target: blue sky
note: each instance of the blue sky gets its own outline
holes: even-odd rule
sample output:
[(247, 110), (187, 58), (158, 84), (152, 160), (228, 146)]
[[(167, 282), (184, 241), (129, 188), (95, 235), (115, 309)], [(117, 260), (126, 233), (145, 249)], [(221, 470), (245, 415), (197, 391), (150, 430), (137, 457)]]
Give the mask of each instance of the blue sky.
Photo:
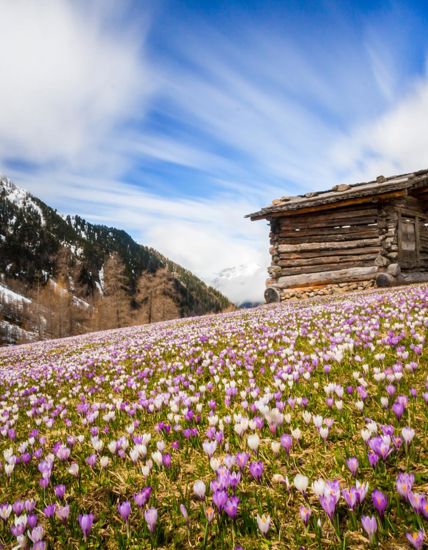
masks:
[(0, 105), (0, 171), (62, 211), (128, 230), (137, 241), (153, 246), (209, 281), (224, 268), (252, 264), (251, 277), (227, 288), (232, 299), (256, 299), (262, 295), (265, 268), (269, 261), (266, 223), (251, 223), (242, 217), (279, 196), (329, 187), (339, 182), (351, 182), (428, 167), (428, 112), (427, 39), (428, 9), (426, 2), (325, 1), (183, 1), (44, 0), (40, 3), (0, 0)]

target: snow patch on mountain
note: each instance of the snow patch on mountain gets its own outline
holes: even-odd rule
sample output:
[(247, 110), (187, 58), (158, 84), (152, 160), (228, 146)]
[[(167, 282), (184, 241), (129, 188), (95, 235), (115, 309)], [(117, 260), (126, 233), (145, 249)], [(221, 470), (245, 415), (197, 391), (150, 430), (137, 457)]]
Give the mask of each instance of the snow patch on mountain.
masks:
[(31, 300), (11, 290), (2, 284), (0, 284), (0, 298), (1, 298), (3, 302), (10, 303), (15, 303), (20, 304), (27, 303), (31, 303)]
[(245, 304), (257, 304), (265, 302), (263, 296), (267, 274), (266, 268), (256, 263), (251, 263), (225, 268), (215, 275), (210, 284), (239, 306)]
[(28, 207), (35, 211), (40, 218), (42, 225), (45, 225), (45, 220), (41, 208), (37, 205), (28, 192), (14, 184), (10, 179), (4, 176), (0, 176), (0, 188), (3, 188), (5, 191), (7, 199), (14, 204), (19, 208), (23, 208)]

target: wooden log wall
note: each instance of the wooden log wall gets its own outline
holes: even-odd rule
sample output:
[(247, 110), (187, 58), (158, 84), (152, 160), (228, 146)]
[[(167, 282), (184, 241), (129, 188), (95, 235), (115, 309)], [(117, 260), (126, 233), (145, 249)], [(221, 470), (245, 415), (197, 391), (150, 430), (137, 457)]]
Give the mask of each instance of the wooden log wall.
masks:
[[(382, 243), (393, 237), (393, 212), (384, 212), (382, 219), (382, 235), (380, 231), (379, 218), (380, 210), (377, 205), (369, 204), (329, 210), (313, 214), (294, 215), (271, 220), (271, 231), (270, 236), (271, 244), (272, 264), (269, 270), (272, 279), (267, 283), (281, 289), (308, 286), (316, 284), (325, 284), (374, 279), (379, 266), (386, 265), (391, 261), (384, 255)], [(394, 253), (393, 245), (387, 251)]]

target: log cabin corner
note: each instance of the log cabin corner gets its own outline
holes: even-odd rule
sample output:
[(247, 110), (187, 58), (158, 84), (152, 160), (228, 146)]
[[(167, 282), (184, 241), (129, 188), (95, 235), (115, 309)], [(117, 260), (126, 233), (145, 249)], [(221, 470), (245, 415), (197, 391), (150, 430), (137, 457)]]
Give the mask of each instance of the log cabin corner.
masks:
[(302, 196), (283, 197), (273, 201), (271, 205), (256, 212), (246, 215), (252, 220), (267, 220), (270, 225), (270, 250), (272, 261), (268, 270), (270, 277), (266, 283), (265, 298), (267, 302), (276, 302), (292, 298), (325, 295), (352, 290), (362, 290), (376, 285), (382, 287), (428, 281), (428, 169), (390, 177), (378, 176), (375, 181), (353, 184), (340, 184), (327, 191), (306, 193)]

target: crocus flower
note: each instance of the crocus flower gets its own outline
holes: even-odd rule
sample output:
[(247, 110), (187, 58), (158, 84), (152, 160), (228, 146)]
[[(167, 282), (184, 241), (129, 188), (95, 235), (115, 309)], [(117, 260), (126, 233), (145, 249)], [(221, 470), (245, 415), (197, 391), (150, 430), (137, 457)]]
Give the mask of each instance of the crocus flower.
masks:
[(78, 519), (80, 527), (82, 531), (84, 538), (85, 542), (92, 528), (94, 520), (94, 515), (92, 514), (85, 514), (83, 515), (79, 515)]
[(347, 466), (354, 478), (358, 469), (359, 463), (357, 458), (355, 457), (351, 457), (346, 460), (346, 462)]
[(46, 506), (43, 511), (44, 515), (48, 518), (52, 518), (55, 513), (56, 508), (56, 504), (51, 504), (47, 506)]
[(229, 498), (224, 506), (224, 510), (229, 517), (234, 519), (237, 515), (238, 511), (238, 505), (240, 500), (237, 496), (233, 496)]
[(308, 525), (309, 519), (311, 515), (311, 509), (305, 506), (301, 506), (299, 510), (299, 513), (300, 517), (306, 527)]
[(40, 525), (34, 528), (33, 528), (29, 534), (29, 537), (31, 541), (35, 544), (43, 539), (44, 534), (44, 530), (43, 526)]
[(70, 507), (69, 505), (66, 505), (62, 506), (58, 506), (56, 510), (56, 517), (62, 521), (66, 521), (68, 519), (70, 511)]
[(220, 490), (216, 490), (213, 495), (213, 502), (216, 507), (220, 510), (222, 510), (227, 501), (228, 497), (227, 493), (225, 490), (221, 489)]
[(10, 504), (4, 503), (0, 505), (0, 518), (4, 520), (5, 521), (8, 519), (12, 511), (12, 507)]
[(261, 533), (265, 535), (269, 531), (270, 527), (271, 520), (270, 515), (266, 514), (264, 514), (261, 516), (259, 516), (258, 513), (256, 518), (258, 527), (261, 532)]
[(408, 500), (415, 512), (419, 513), (422, 511), (422, 507), (425, 499), (423, 495), (419, 493), (415, 493), (411, 491), (407, 494)]
[(402, 436), (404, 441), (407, 445), (411, 442), (414, 437), (415, 433), (415, 430), (410, 427), (404, 427), (402, 430)]
[(307, 489), (309, 481), (309, 479), (305, 476), (301, 474), (297, 474), (294, 479), (294, 485), (299, 492), (305, 493)]
[(256, 434), (250, 434), (252, 435), (248, 436), (247, 441), (248, 446), (252, 451), (257, 452), (260, 443), (260, 439), (258, 435)]
[(196, 496), (201, 500), (205, 498), (206, 491), (206, 487), (205, 483), (201, 480), (198, 480), (194, 482), (193, 487), (193, 491)]
[(386, 495), (377, 489), (375, 489), (372, 494), (372, 501), (375, 508), (378, 512), (381, 518), (383, 516), (388, 504), (388, 499)]
[(412, 489), (414, 482), (414, 475), (406, 473), (399, 473), (396, 479), (396, 489), (400, 496), (407, 498), (408, 494)]
[(211, 523), (213, 520), (215, 516), (215, 511), (213, 507), (209, 506), (205, 509), (205, 513), (208, 523)]
[(419, 532), (408, 533), (407, 532), (406, 537), (409, 542), (416, 550), (420, 550), (423, 548), (424, 538), (424, 531), (422, 530), (417, 531)]
[(355, 488), (351, 486), (351, 489), (343, 489), (342, 491), (342, 495), (350, 510), (354, 510), (354, 509), (358, 502), (358, 494)]
[(372, 541), (377, 530), (377, 524), (375, 516), (362, 516), (361, 520), (362, 526), (364, 530), (367, 534), (369, 538), (370, 541)]
[(148, 486), (138, 493), (137, 492), (134, 496), (134, 501), (137, 506), (141, 507), (145, 505), (148, 501), (150, 497), (151, 493), (152, 490), (150, 486)]
[(281, 434), (280, 442), (282, 446), (286, 451), (286, 452), (288, 455), (292, 446), (292, 440), (293, 442), (291, 435), (287, 434), (283, 434), (282, 436)]
[(36, 515), (34, 514), (29, 514), (27, 518), (27, 524), (30, 529), (34, 528), (37, 524), (38, 523), (38, 519)]
[(145, 519), (146, 522), (150, 532), (154, 531), (158, 516), (158, 513), (156, 508), (150, 508), (145, 511), (144, 515)]
[(328, 516), (331, 520), (332, 519), (336, 508), (337, 500), (335, 496), (330, 494), (324, 494), (319, 497), (320, 503), (325, 512)]
[(249, 466), (249, 471), (253, 478), (255, 478), (259, 482), (263, 474), (264, 466), (262, 461), (257, 461), (255, 462), (251, 462)]
[(56, 487), (55, 485), (54, 491), (56, 496), (61, 499), (64, 498), (66, 488), (65, 485), (57, 485)]
[(125, 502), (119, 504), (118, 507), (118, 511), (123, 521), (127, 522), (131, 513), (131, 505), (129, 501), (123, 501)]
[(187, 510), (184, 504), (180, 504), (180, 511), (182, 515), (186, 521), (187, 523), (189, 519), (189, 518)]
[(237, 465), (241, 470), (244, 469), (249, 459), (249, 454), (245, 452), (240, 452), (242, 453), (237, 453), (236, 458), (236, 463)]

